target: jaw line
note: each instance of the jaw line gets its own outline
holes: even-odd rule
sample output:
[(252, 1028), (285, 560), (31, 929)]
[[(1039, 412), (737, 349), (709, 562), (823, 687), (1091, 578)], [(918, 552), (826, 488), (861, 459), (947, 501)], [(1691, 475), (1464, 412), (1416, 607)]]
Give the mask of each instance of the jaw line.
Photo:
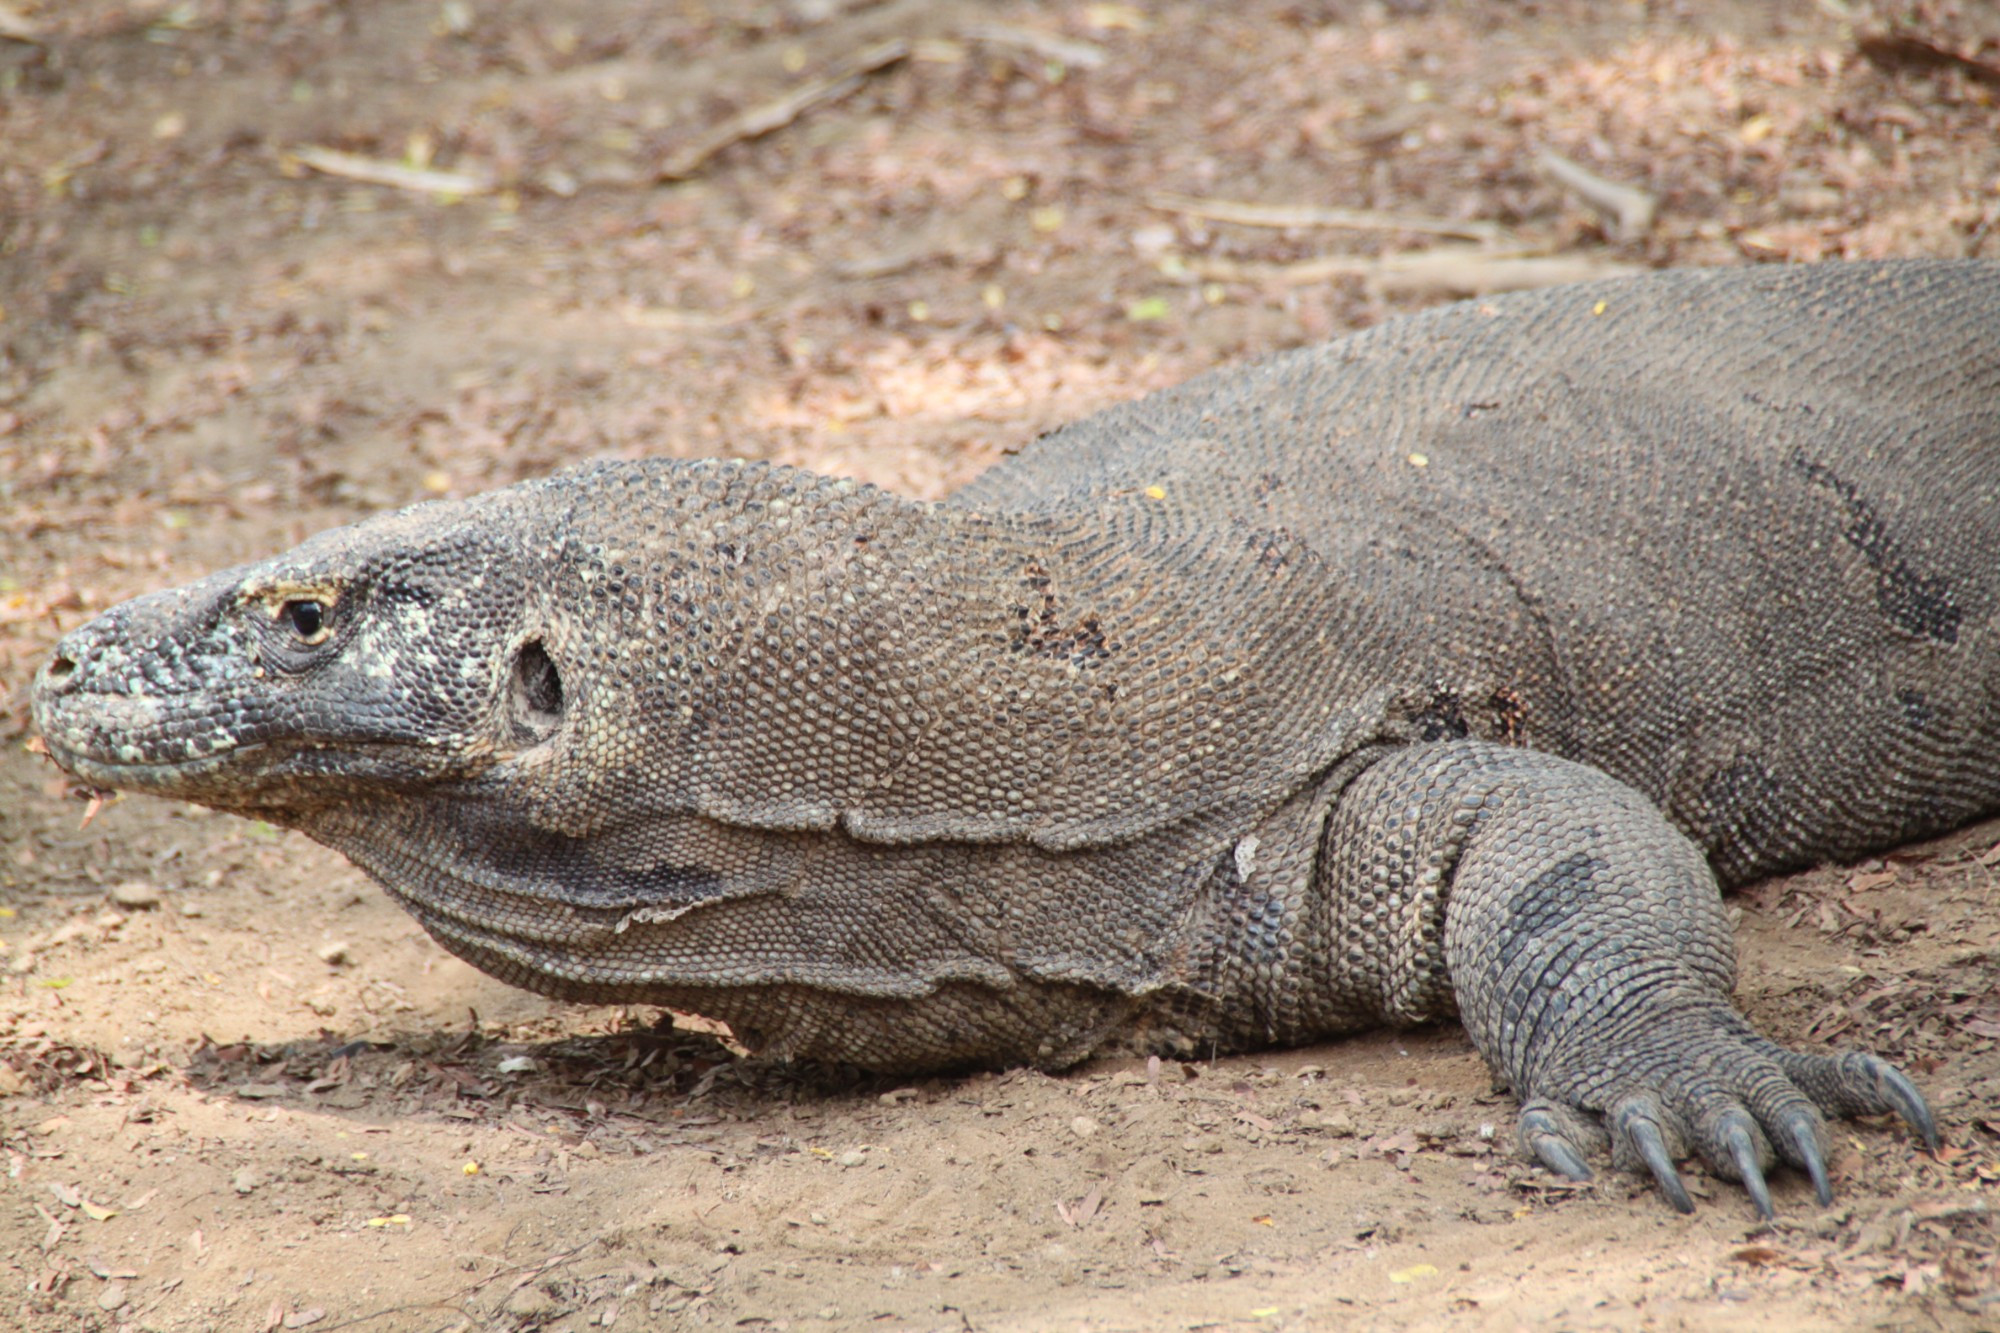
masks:
[(209, 805), (204, 793), (190, 793), (186, 788), (201, 785), (228, 766), (238, 763), (243, 756), (255, 754), (270, 748), (264, 741), (242, 746), (215, 754), (188, 759), (127, 762), (69, 749), (44, 736), (49, 756), (65, 773), (94, 788), (134, 792)]
[[(67, 747), (44, 734), (49, 759), (86, 786), (181, 800), (246, 817), (295, 825), (310, 821), (316, 809), (352, 805), (355, 792), (335, 793), (343, 784), (338, 776), (291, 768), (297, 760), (332, 746), (297, 740), (259, 740), (212, 754), (190, 758), (124, 761)], [(391, 741), (342, 746), (349, 753), (366, 757), (412, 753), (430, 759), (432, 752)], [(422, 785), (466, 779), (466, 773), (416, 773), (392, 785)], [(232, 775), (240, 779), (229, 791), (216, 788)], [(325, 799), (314, 799), (313, 788), (321, 788)]]
[(83, 779), (109, 787), (123, 787), (135, 783), (154, 784), (161, 780), (186, 775), (206, 775), (246, 754), (253, 754), (269, 747), (262, 742), (234, 747), (217, 753), (183, 760), (121, 761), (66, 748), (45, 736), (44, 740), (50, 757), (63, 769)]

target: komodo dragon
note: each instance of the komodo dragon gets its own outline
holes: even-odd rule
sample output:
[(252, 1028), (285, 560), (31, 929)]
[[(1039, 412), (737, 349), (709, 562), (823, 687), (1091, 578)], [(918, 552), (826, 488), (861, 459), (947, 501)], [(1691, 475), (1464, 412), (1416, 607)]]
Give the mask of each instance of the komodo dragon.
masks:
[(1771, 1215), (1765, 1170), (1789, 1162), (1829, 1201), (1826, 1117), (1897, 1111), (1935, 1148), (1934, 1119), (1910, 1079), (1871, 1054), (1795, 1054), (1756, 1034), (1731, 1005), (1735, 952), (1717, 886), (1923, 837), (2000, 808), (2000, 264), (1915, 262), (1680, 272), (1457, 305), (1198, 380), (1056, 430), (940, 505), (770, 464), (602, 461), (463, 501), (429, 503), (320, 535), (285, 555), (123, 604), (68, 635), (36, 682), (33, 711), (54, 759), (86, 783), (184, 798), (303, 830), (365, 868), (448, 949), (503, 980), (566, 999), (662, 1004), (723, 1019), (751, 1047), (893, 1071), (1016, 1062), (1062, 1067), (1108, 1045), (1220, 1051), (1454, 1016), (1520, 1099), (1522, 1147), (1572, 1179), (1603, 1146), (1690, 1210), (1674, 1161), (1692, 1150)]

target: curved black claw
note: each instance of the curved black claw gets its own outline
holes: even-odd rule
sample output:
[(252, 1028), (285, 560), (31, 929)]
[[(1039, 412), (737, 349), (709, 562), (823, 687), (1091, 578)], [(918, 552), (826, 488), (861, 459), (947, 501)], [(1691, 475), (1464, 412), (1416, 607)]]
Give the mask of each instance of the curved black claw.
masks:
[(1676, 1170), (1660, 1127), (1650, 1118), (1631, 1117), (1625, 1127), (1634, 1146), (1653, 1175), (1671, 1206), (1680, 1213), (1693, 1214), (1694, 1204)]
[(1740, 1181), (1750, 1195), (1760, 1218), (1767, 1221), (1774, 1219), (1775, 1211), (1763, 1170), (1752, 1122), (1746, 1113), (1738, 1111), (1726, 1114), (1717, 1131), (1727, 1149)]
[(1527, 1155), (1558, 1175), (1576, 1183), (1594, 1179), (1594, 1174), (1585, 1157), (1593, 1147), (1603, 1146), (1606, 1141), (1604, 1131), (1589, 1119), (1566, 1107), (1537, 1098), (1524, 1105), (1518, 1124), (1518, 1142)]
[(1892, 1105), (1897, 1113), (1921, 1136), (1930, 1152), (1936, 1154), (1940, 1147), (1940, 1139), (1934, 1118), (1925, 1099), (1913, 1083), (1896, 1066), (1872, 1056), (1864, 1056), (1868, 1069), (1884, 1099)]
[(1572, 1181), (1587, 1181), (1593, 1179), (1593, 1174), (1573, 1145), (1555, 1131), (1544, 1130), (1539, 1132), (1531, 1132), (1528, 1137), (1536, 1158), (1547, 1168)]
[(1797, 1112), (1787, 1117), (1779, 1127), (1789, 1152), (1781, 1149), (1782, 1155), (1807, 1171), (1812, 1181), (1818, 1202), (1823, 1208), (1833, 1203), (1833, 1190), (1819, 1143), (1817, 1118), (1806, 1112)]

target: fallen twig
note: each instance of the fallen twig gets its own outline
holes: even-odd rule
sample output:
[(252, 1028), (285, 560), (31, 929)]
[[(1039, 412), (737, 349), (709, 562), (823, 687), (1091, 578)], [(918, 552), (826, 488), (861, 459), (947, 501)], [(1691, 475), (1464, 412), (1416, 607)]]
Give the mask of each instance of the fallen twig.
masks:
[(1011, 47), (1027, 51), (1046, 60), (1081, 69), (1098, 68), (1108, 59), (1106, 51), (1095, 44), (1008, 24), (990, 23), (973, 23), (960, 28), (959, 33), (967, 41)]
[(1190, 257), (1185, 261), (1187, 274), (1198, 280), (1248, 283), (1258, 285), (1286, 287), (1310, 285), (1345, 276), (1364, 275), (1378, 269), (1382, 261), (1339, 254), (1286, 263), (1264, 263), (1240, 261), (1222, 258)]
[(721, 312), (628, 304), (620, 310), (620, 318), (628, 325), (635, 328), (663, 331), (696, 332), (719, 330), (735, 326), (755, 318), (761, 313), (756, 307), (745, 307)]
[(788, 125), (810, 108), (845, 98), (859, 87), (864, 78), (901, 62), (911, 54), (910, 42), (898, 36), (859, 50), (836, 63), (827, 73), (780, 97), (740, 113), (701, 135), (671, 154), (658, 170), (660, 180), (683, 180), (697, 173), (713, 156), (738, 143), (756, 139)]
[(1269, 205), (1234, 201), (1203, 199), (1160, 191), (1147, 197), (1147, 206), (1158, 210), (1215, 221), (1270, 228), (1328, 228), (1368, 231), (1401, 231), (1491, 242), (1504, 238), (1506, 230), (1491, 222), (1455, 221), (1366, 210), (1306, 205)]
[(1558, 255), (1501, 257), (1440, 251), (1398, 257), (1385, 263), (1379, 273), (1369, 275), (1385, 296), (1475, 296), (1635, 275), (1645, 270), (1641, 267), (1587, 255)]
[(1290, 286), (1310, 285), (1345, 276), (1359, 276), (1377, 285), (1387, 296), (1480, 295), (1636, 274), (1641, 268), (1585, 255), (1541, 255), (1473, 249), (1442, 249), (1387, 256), (1379, 259), (1350, 256), (1325, 256), (1289, 264), (1249, 264), (1226, 260), (1194, 258), (1187, 261), (1189, 272), (1199, 279)]
[(327, 175), (420, 192), (444, 195), (476, 195), (492, 192), (496, 183), (489, 172), (479, 169), (441, 170), (414, 167), (398, 162), (309, 145), (295, 150), (290, 155), (300, 164)]
[(1640, 240), (1651, 230), (1657, 213), (1657, 199), (1649, 192), (1610, 180), (1546, 148), (1538, 154), (1539, 165), (1547, 176), (1591, 207), (1608, 221), (1611, 239), (1623, 242)]

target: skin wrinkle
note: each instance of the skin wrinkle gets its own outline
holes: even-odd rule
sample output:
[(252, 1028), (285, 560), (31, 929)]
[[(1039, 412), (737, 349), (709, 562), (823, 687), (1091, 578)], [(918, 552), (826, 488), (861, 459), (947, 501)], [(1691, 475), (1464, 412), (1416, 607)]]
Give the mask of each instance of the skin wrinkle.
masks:
[[(1477, 565), (1502, 579), (1519, 607), (1537, 631), (1536, 655), (1554, 674), (1550, 703), (1544, 708), (1551, 725), (1561, 726), (1584, 695), (1544, 607), (1492, 545), (1477, 538), (1467, 524), (1448, 513), (1420, 511), (1399, 498), (1396, 505), (1458, 540), (1472, 554)], [(1522, 663), (1522, 674), (1533, 674), (1533, 663)]]

